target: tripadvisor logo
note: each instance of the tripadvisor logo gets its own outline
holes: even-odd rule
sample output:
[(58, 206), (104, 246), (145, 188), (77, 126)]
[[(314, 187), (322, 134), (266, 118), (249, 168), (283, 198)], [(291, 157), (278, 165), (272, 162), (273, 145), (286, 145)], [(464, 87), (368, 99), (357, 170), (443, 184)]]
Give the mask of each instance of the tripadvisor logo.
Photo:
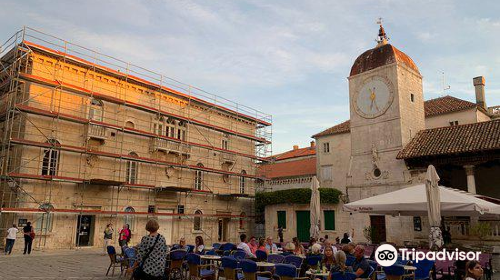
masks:
[[(469, 252), (459, 251), (457, 248), (453, 251), (448, 251), (444, 249), (440, 251), (431, 251), (425, 252), (421, 251), (417, 251), (414, 249), (401, 248), (399, 249), (402, 261), (411, 261), (415, 263), (426, 259), (427, 260), (435, 261), (438, 260), (443, 261), (448, 260), (453, 261), (458, 260), (462, 261), (479, 260), (479, 256), (482, 252)], [(379, 265), (386, 267), (394, 265), (398, 259), (398, 252), (395, 247), (389, 244), (383, 244), (376, 249), (375, 255), (375, 259)]]

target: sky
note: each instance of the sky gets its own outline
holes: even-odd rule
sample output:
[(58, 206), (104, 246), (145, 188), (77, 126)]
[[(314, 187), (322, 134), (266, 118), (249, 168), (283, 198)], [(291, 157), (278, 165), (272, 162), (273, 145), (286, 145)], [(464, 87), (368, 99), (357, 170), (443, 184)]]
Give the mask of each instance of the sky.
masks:
[[(350, 118), (347, 76), (356, 57), (374, 46), (378, 30), (377, 19), (382, 16), (384, 27), (392, 44), (412, 58), (423, 76), (424, 96), (426, 100), (445, 95), (451, 95), (474, 102), (475, 98), (472, 78), (481, 75), (486, 78), (486, 101), (489, 106), (500, 105), (500, 1), (441, 1), (343, 0), (329, 1), (272, 0), (162, 1), (158, 0), (80, 1), (59, 0), (47, 1), (0, 0), (0, 41), (4, 41), (25, 25), (146, 68), (273, 116), (273, 154), (292, 149), (293, 145), (308, 146), (312, 135)], [(443, 75), (446, 85), (451, 88), (443, 91)]]

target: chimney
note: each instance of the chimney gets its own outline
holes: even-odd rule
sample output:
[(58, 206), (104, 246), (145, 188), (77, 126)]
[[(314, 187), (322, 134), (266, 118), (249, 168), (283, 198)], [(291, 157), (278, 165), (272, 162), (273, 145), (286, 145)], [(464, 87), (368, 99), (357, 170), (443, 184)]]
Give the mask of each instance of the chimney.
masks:
[(310, 143), (310, 147), (313, 148), (315, 147), (315, 141), (311, 141)]
[(299, 148), (299, 146), (298, 145), (294, 145), (293, 148), (293, 150), (298, 150)]
[(485, 100), (485, 80), (483, 76), (480, 76), (473, 78), (473, 84), (475, 88), (476, 99), (476, 103), (477, 105), (483, 107), (484, 109), (488, 109), (487, 108)]

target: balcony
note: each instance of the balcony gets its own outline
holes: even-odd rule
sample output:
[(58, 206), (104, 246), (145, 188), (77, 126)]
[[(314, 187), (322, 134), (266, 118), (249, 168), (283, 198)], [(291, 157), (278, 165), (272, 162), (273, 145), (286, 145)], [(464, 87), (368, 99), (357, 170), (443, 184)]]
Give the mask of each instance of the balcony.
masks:
[(151, 142), (151, 150), (154, 151), (158, 150), (170, 153), (179, 154), (189, 155), (191, 153), (191, 149), (190, 146), (184, 144), (171, 141), (165, 139), (157, 138), (153, 138)]
[(220, 155), (220, 159), (223, 164), (231, 164), (231, 165), (235, 163), (236, 159), (236, 155), (234, 154), (227, 153), (221, 152)]
[(87, 127), (87, 134), (88, 138), (91, 138), (101, 140), (103, 141), (107, 139), (106, 129), (105, 127), (91, 124), (90, 123)]

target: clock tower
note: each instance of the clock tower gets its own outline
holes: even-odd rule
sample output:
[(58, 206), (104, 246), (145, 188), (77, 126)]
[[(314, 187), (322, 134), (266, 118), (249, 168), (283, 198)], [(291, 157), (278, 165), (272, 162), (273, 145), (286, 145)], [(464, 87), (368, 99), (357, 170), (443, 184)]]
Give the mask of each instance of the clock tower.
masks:
[[(411, 58), (390, 44), (381, 24), (376, 47), (365, 52), (356, 59), (351, 69), (349, 79), (351, 147), (351, 160), (348, 175), (348, 187), (364, 190), (360, 187), (392, 186), (396, 187), (408, 184), (411, 178), (404, 161), (396, 159), (396, 155), (410, 140), (417, 132), (425, 128), (424, 104), (422, 86), (422, 77), (417, 67)], [(387, 191), (389, 189), (370, 191), (358, 194), (356, 199)]]

